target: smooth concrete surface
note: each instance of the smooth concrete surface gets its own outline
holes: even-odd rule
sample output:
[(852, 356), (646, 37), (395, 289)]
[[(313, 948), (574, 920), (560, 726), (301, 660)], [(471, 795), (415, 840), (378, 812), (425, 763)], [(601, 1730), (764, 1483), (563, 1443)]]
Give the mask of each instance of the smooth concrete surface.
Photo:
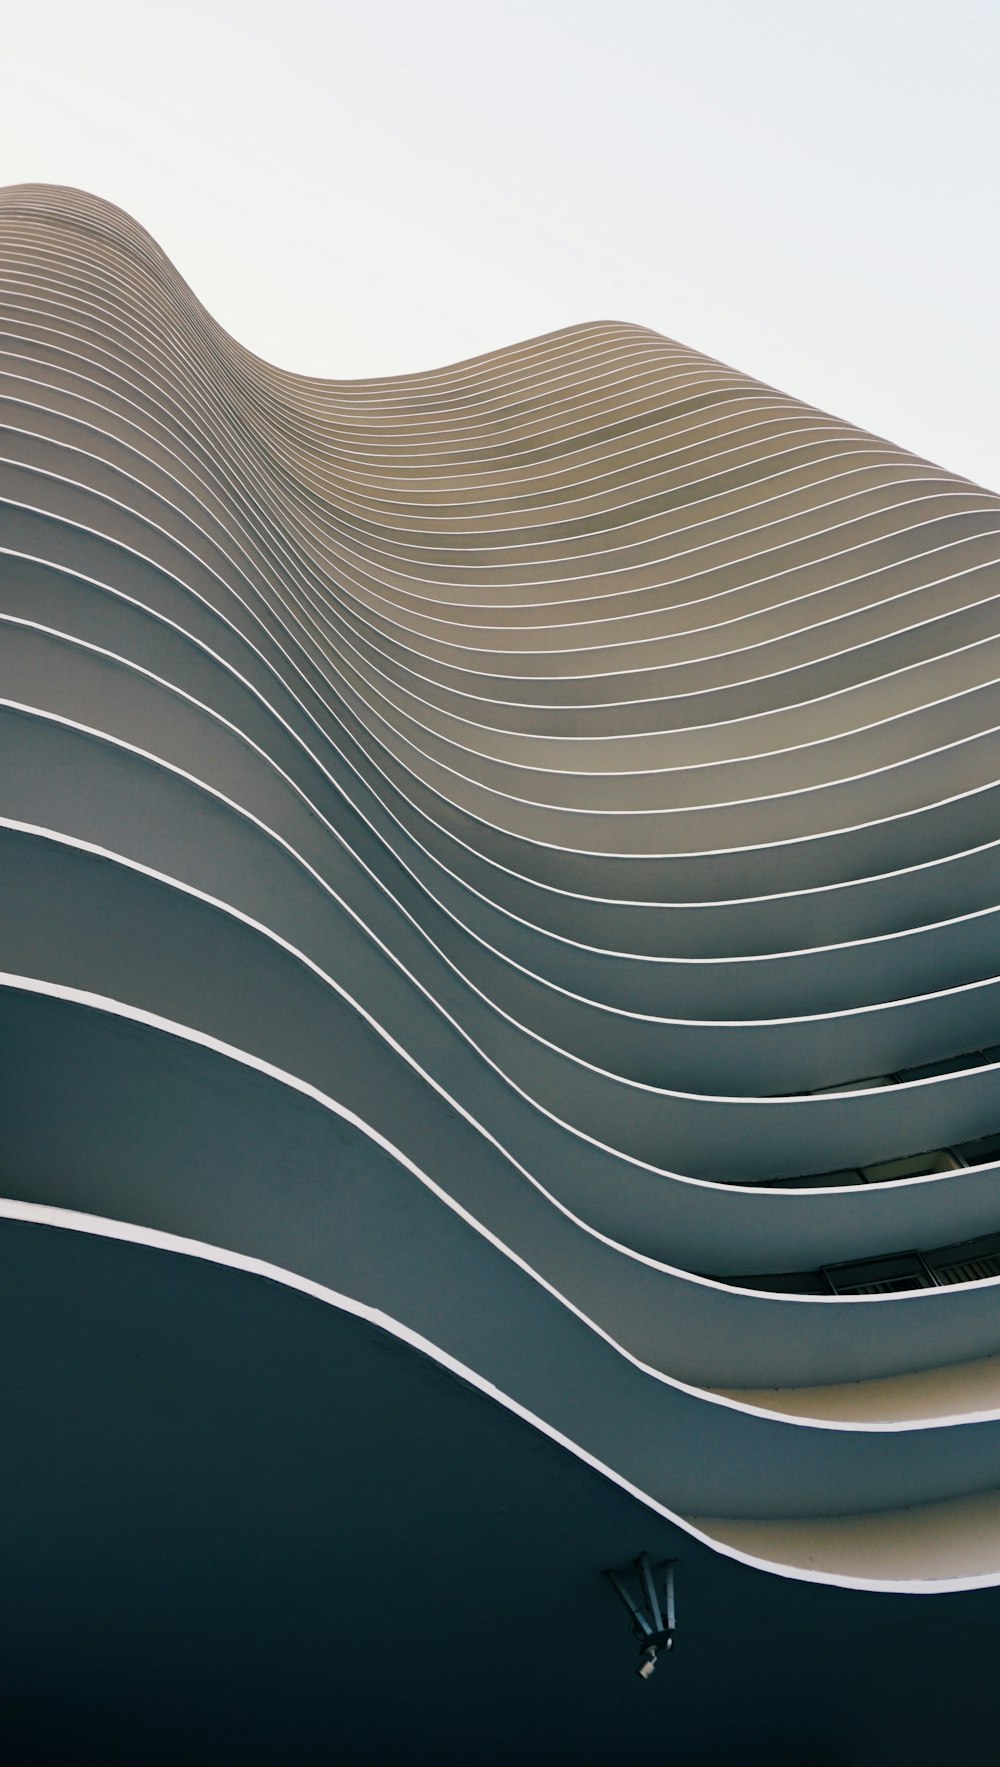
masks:
[[(995, 1759), (994, 1644), (998, 1590), (926, 1599), (851, 1591), (766, 1575), (691, 1538), (531, 1421), (436, 1359), (392, 1325), (348, 1304), (208, 1260), (196, 1246), (130, 1244), (127, 1229), (30, 1224), (0, 1220), (0, 1303), (6, 1446), (0, 1462), (0, 1536), (5, 1570), (0, 1605), (0, 1747), (9, 1762), (72, 1761), (106, 1767), (184, 1763), (414, 1763), (414, 1767), (522, 1761), (593, 1767), (644, 1756), (692, 1767), (865, 1767), (887, 1761), (989, 1763)], [(677, 1645), (647, 1684), (636, 1678), (637, 1645), (602, 1568), (627, 1569), (638, 1552), (676, 1563)]]
[[(749, 1529), (759, 1562), (798, 1581), (841, 1582), (877, 1608), (900, 1594), (1000, 1581), (987, 1493), (1000, 1489), (1000, 1272), (943, 1288), (843, 1297), (754, 1289), (759, 1279), (1000, 1233), (998, 1161), (868, 1185), (852, 1173), (1000, 1132), (998, 595), (1000, 498), (678, 344), (626, 323), (582, 325), (427, 374), (353, 383), (308, 381), (255, 359), (216, 325), (138, 223), (83, 192), (24, 186), (0, 192), (0, 1023), (5, 1053), (0, 1185), (11, 1209), (54, 1207), (210, 1244), (380, 1311), (565, 1438), (559, 1454), (585, 1456), (713, 1564)], [(944, 1071), (907, 1081), (905, 1070), (980, 1052)]]

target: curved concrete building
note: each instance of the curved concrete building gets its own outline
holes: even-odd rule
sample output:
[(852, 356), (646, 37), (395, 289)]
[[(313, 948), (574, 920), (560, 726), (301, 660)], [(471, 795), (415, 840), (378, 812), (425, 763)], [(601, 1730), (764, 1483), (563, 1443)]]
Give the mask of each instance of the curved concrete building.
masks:
[[(675, 1763), (996, 1760), (991, 1678), (1000, 1584), (1000, 773), (1000, 498), (676, 343), (626, 323), (584, 325), (437, 371), (389, 380), (314, 382), (262, 363), (222, 332), (136, 222), (78, 191), (21, 186), (0, 193), (3, 1112), (0, 1226), (7, 1452), (0, 1487), (8, 1608), (0, 1617), (8, 1744), (75, 1760), (617, 1763), (653, 1746)], [(677, 1648), (643, 1687), (622, 1591), (650, 1616), (641, 1555), (673, 1567)]]

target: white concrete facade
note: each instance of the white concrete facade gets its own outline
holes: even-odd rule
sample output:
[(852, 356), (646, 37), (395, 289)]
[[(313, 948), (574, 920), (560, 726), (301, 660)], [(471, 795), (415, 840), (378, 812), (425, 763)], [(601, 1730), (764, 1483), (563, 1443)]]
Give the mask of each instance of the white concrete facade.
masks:
[[(8, 1209), (66, 1211), (259, 1261), (386, 1317), (628, 1485), (660, 1517), (723, 1553), (797, 1578), (881, 1591), (947, 1591), (1000, 1579), (1000, 1036), (1000, 734), (993, 721), (1000, 654), (1000, 498), (663, 338), (622, 323), (585, 326), (428, 374), (360, 383), (308, 382), (259, 361), (222, 333), (138, 224), (82, 193), (24, 186), (0, 193), (0, 533), (4, 1043), (11, 1084), (1, 1132)], [(900, 1254), (905, 1263), (838, 1273), (830, 1267)]]

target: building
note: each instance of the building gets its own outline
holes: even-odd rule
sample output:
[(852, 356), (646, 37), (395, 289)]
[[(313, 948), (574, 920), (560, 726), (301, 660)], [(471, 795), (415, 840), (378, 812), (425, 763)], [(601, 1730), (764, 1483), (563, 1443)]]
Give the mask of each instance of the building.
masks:
[[(79, 191), (18, 186), (2, 193), (3, 1070), (0, 1318), (5, 1342), (0, 1733), (12, 1760), (620, 1763), (641, 1751), (676, 1763), (996, 1760), (991, 1675), (1000, 1596), (1000, 1066), (997, 674), (1000, 498), (639, 326), (584, 325), (439, 371), (384, 381), (314, 383), (259, 362), (218, 328), (141, 227)], [(606, 1569), (640, 1597), (639, 1557), (675, 1565), (676, 1648), (639, 1681), (640, 1647)]]

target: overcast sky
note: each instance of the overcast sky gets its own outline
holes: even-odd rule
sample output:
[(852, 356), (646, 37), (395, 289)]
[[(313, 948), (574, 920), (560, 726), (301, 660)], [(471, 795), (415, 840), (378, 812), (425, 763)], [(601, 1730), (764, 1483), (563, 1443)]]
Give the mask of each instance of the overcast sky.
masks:
[(30, 0), (1, 9), (0, 181), (76, 183), (124, 206), (150, 229), (218, 319), (250, 348), (288, 368), (340, 378), (430, 367), (580, 320), (615, 317), (643, 322), (1000, 489), (997, 177), (1000, 161), (1000, 0), (282, 0), (281, 5), (223, 0)]

